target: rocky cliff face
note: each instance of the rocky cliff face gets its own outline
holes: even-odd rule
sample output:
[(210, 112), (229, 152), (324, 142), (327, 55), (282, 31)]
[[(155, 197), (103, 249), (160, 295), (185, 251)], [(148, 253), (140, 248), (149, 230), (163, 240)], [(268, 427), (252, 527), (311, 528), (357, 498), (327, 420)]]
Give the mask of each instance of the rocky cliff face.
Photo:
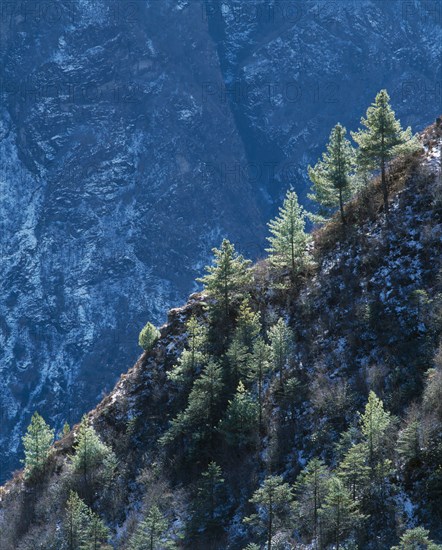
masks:
[(0, 269), (1, 469), (3, 478), (16, 466), (20, 437), (31, 414), (36, 408), (55, 424), (77, 420), (114, 382), (136, 352), (136, 335), (147, 319), (161, 321), (164, 312), (192, 289), (193, 279), (222, 235), (229, 235), (247, 255), (258, 256), (263, 248), (263, 223), (272, 209), (272, 198), (280, 187), (292, 182), (305, 197), (304, 167), (314, 160), (336, 118), (353, 125), (380, 87), (388, 87), (403, 121), (420, 127), (432, 119), (440, 99), (441, 14), (437, 2), (306, 2), (165, 0), (161, 1), (65, 1), (2, 3), (0, 25), (0, 160)]

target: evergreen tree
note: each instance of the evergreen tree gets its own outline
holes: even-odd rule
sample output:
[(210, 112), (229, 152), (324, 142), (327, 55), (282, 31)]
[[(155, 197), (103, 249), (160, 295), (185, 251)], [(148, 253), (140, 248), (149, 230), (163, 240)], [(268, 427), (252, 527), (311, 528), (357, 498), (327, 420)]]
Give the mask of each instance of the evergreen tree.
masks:
[(54, 440), (54, 431), (50, 428), (39, 414), (35, 412), (32, 417), (26, 433), (22, 439), (25, 453), (25, 477), (29, 478), (44, 471)]
[(220, 305), (225, 318), (229, 317), (231, 310), (232, 301), (237, 295), (251, 280), (250, 261), (245, 259), (235, 251), (234, 245), (224, 238), (220, 249), (213, 248), (214, 258), (213, 265), (206, 267), (207, 274), (203, 277), (197, 280), (203, 283), (206, 292), (216, 300)]
[(268, 335), (270, 342), (271, 359), (273, 368), (279, 375), (280, 382), (282, 387), (283, 381), (283, 371), (288, 364), (292, 355), (294, 342), (292, 331), (281, 317), (270, 329)]
[(318, 541), (319, 531), (319, 511), (324, 501), (328, 488), (328, 482), (330, 478), (330, 473), (323, 461), (317, 458), (312, 458), (304, 469), (299, 475), (295, 484), (295, 494), (296, 498), (295, 505), (295, 509), (301, 530), (306, 535), (312, 537), (314, 541)]
[(344, 209), (344, 203), (352, 196), (352, 177), (354, 170), (354, 150), (350, 143), (346, 138), (346, 129), (338, 123), (332, 130), (327, 148), (327, 152), (323, 153), (322, 159), (318, 161), (314, 168), (309, 166), (308, 171), (310, 179), (313, 184), (313, 193), (308, 197), (317, 202), (324, 208), (326, 212), (339, 206), (342, 224), (346, 224), (346, 219)]
[(282, 476), (271, 476), (266, 478), (260, 488), (256, 490), (249, 502), (257, 506), (258, 512), (244, 519), (244, 523), (256, 524), (264, 529), (266, 533), (267, 549), (271, 550), (271, 543), (274, 532), (278, 528), (288, 525), (291, 517), (291, 505), (293, 501), (293, 495), (290, 486), (283, 482)]
[(161, 512), (157, 505), (152, 505), (145, 518), (140, 523), (130, 540), (129, 546), (129, 550), (164, 550), (166, 547), (164, 539), (168, 528), (168, 523), (164, 516)]
[(250, 307), (248, 301), (244, 301), (240, 307), (237, 322), (232, 340), (226, 354), (230, 368), (229, 385), (235, 387), (241, 378), (247, 378), (249, 369), (251, 368), (251, 363), (253, 352), (253, 347), (260, 334), (261, 326), (259, 313), (253, 312)]
[(310, 237), (305, 231), (305, 222), (306, 214), (303, 208), (299, 205), (297, 196), (294, 191), (289, 190), (277, 217), (268, 224), (271, 235), (268, 239), (270, 246), (267, 250), (269, 254), (270, 263), (274, 268), (288, 271), (293, 285), (297, 274), (305, 268), (310, 262), (310, 258), (308, 250), (308, 245), (310, 241)]
[(65, 515), (63, 525), (63, 535), (65, 544), (67, 550), (82, 550), (88, 542), (87, 538), (88, 524), (88, 514), (89, 510), (87, 506), (80, 498), (77, 493), (71, 491), (66, 506)]
[(71, 459), (75, 471), (82, 474), (83, 478), (86, 483), (92, 480), (96, 469), (103, 464), (106, 457), (111, 453), (111, 449), (104, 444), (92, 426), (90, 426), (86, 414), (80, 422), (76, 436), (76, 442), (74, 448), (75, 453)]
[(194, 315), (186, 322), (187, 336), (187, 347), (182, 353), (177, 363), (168, 374), (170, 380), (183, 384), (188, 383), (192, 378), (203, 366), (207, 360), (207, 331), (206, 327), (198, 322)]
[(324, 533), (333, 541), (335, 550), (339, 550), (343, 541), (350, 533), (365, 517), (359, 511), (355, 502), (341, 480), (337, 477), (332, 477), (328, 484), (328, 490), (323, 504), (319, 512)]
[(368, 454), (368, 449), (366, 443), (360, 443), (351, 446), (343, 457), (338, 469), (338, 476), (343, 480), (345, 485), (349, 490), (354, 501), (361, 498), (369, 481), (369, 475), (370, 469), (367, 464)]
[(63, 522), (63, 541), (65, 550), (104, 550), (110, 548), (106, 543), (109, 537), (109, 530), (102, 521), (79, 497), (75, 492), (71, 491), (66, 506)]
[(258, 406), (248, 389), (247, 391), (241, 381), (238, 386), (237, 391), (233, 399), (229, 401), (226, 413), (224, 418), (220, 424), (220, 429), (223, 434), (228, 444), (238, 449), (256, 444), (258, 423)]
[(367, 443), (368, 449), (368, 461), (373, 474), (377, 464), (382, 463), (381, 466), (387, 466), (384, 456), (387, 442), (388, 431), (392, 422), (390, 413), (384, 410), (383, 404), (373, 391), (370, 391), (367, 404), (364, 412), (360, 417), (361, 431)]
[(213, 530), (221, 525), (223, 516), (223, 506), (225, 498), (223, 486), (225, 482), (223, 478), (221, 468), (213, 461), (208, 464), (207, 470), (203, 472), (200, 479), (197, 487), (197, 491), (193, 521), (198, 528)]
[(250, 362), (250, 367), (248, 373), (248, 378), (253, 381), (256, 381), (258, 392), (258, 421), (260, 432), (263, 430), (263, 386), (264, 378), (271, 369), (270, 356), (270, 348), (262, 338), (258, 338), (254, 344), (252, 356)]
[(421, 427), (418, 419), (413, 419), (407, 423), (403, 429), (399, 433), (397, 445), (397, 451), (402, 460), (406, 463), (411, 464), (419, 462), (422, 454), (421, 449)]
[(159, 338), (160, 336), (160, 332), (152, 323), (148, 322), (141, 331), (139, 335), (139, 345), (146, 351), (150, 351)]
[(429, 535), (429, 531), (421, 527), (417, 527), (406, 531), (401, 537), (399, 545), (391, 548), (391, 550), (442, 550), (442, 545), (437, 544), (431, 541), (428, 536)]
[(173, 420), (169, 429), (160, 440), (162, 444), (167, 444), (175, 440), (178, 436), (186, 434), (190, 436), (194, 442), (211, 439), (219, 410), (219, 404), (224, 386), (223, 381), (222, 370), (218, 364), (211, 360), (204, 369), (201, 375), (195, 382), (189, 395), (187, 407)]
[(390, 98), (386, 90), (381, 90), (377, 95), (375, 101), (367, 110), (366, 117), (361, 119), (361, 124), (366, 128), (350, 134), (359, 146), (358, 153), (358, 162), (363, 166), (373, 170), (380, 170), (385, 212), (388, 213), (388, 189), (386, 175), (386, 164), (395, 156), (413, 151), (418, 147), (416, 139), (411, 135), (411, 128), (403, 130), (399, 121), (395, 118), (395, 114), (390, 105)]

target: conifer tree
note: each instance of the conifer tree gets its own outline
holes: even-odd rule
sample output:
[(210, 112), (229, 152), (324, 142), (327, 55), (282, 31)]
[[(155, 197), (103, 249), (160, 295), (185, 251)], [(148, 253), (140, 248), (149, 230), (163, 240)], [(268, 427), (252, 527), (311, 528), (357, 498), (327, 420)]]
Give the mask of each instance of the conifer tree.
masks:
[(82, 474), (83, 480), (87, 483), (93, 479), (95, 470), (102, 465), (105, 459), (111, 451), (102, 441), (92, 426), (90, 426), (86, 414), (82, 419), (79, 426), (74, 447), (75, 454), (71, 458), (74, 470)]
[(403, 130), (399, 121), (395, 118), (395, 114), (390, 105), (390, 98), (386, 90), (381, 90), (377, 95), (374, 103), (367, 109), (366, 118), (361, 118), (361, 125), (366, 128), (350, 134), (359, 146), (357, 154), (359, 164), (373, 170), (379, 170), (381, 174), (381, 181), (385, 212), (388, 213), (388, 188), (386, 174), (387, 163), (395, 156), (416, 150), (418, 146), (416, 139), (412, 136), (411, 128)]
[(166, 546), (165, 535), (168, 528), (168, 523), (164, 516), (156, 504), (150, 507), (150, 508), (145, 518), (141, 521), (131, 539), (129, 545), (129, 550), (163, 550)]
[(373, 391), (370, 391), (364, 413), (360, 417), (361, 431), (367, 444), (368, 450), (368, 462), (373, 474), (378, 461), (385, 462), (384, 455), (388, 430), (392, 422), (390, 413), (384, 410), (383, 402), (379, 399)]
[(238, 449), (256, 444), (257, 440), (258, 416), (258, 405), (252, 396), (250, 391), (246, 390), (242, 382), (240, 381), (235, 395), (233, 399), (229, 401), (226, 413), (224, 418), (220, 424), (220, 429), (223, 434), (228, 444)]
[(225, 497), (223, 488), (225, 481), (222, 476), (222, 470), (213, 460), (202, 474), (197, 487), (196, 503), (193, 519), (198, 528), (209, 529), (213, 529), (217, 527), (222, 523), (223, 507)]
[(313, 193), (308, 197), (319, 203), (326, 213), (338, 206), (340, 211), (341, 220), (343, 224), (346, 224), (346, 220), (344, 208), (344, 204), (351, 196), (353, 191), (352, 178), (354, 170), (354, 160), (355, 154), (352, 146), (346, 137), (346, 130), (339, 122), (331, 131), (329, 142), (327, 145), (327, 152), (323, 153), (322, 157), (313, 168), (309, 166), (308, 171), (310, 179), (313, 184)]
[(213, 265), (206, 267), (207, 274), (201, 278), (196, 280), (202, 282), (207, 293), (217, 300), (221, 307), (221, 310), (226, 318), (230, 316), (232, 301), (237, 294), (251, 281), (250, 262), (237, 253), (232, 243), (228, 240), (224, 239), (221, 245), (220, 249), (213, 248), (214, 260)]
[(407, 423), (403, 429), (399, 433), (397, 445), (397, 451), (402, 460), (406, 463), (417, 463), (421, 458), (422, 453), (421, 450), (421, 427), (418, 419), (413, 419)]
[(268, 239), (270, 246), (267, 250), (269, 254), (270, 263), (274, 268), (289, 272), (292, 283), (293, 285), (297, 274), (305, 268), (310, 262), (310, 258), (308, 250), (308, 245), (310, 241), (310, 237), (305, 231), (305, 222), (306, 214), (303, 208), (299, 205), (297, 196), (294, 191), (289, 190), (284, 201), (283, 205), (279, 210), (279, 215), (268, 224), (271, 235)]
[(50, 428), (39, 414), (35, 412), (32, 417), (26, 433), (22, 439), (25, 453), (25, 477), (29, 478), (44, 471), (54, 440), (54, 431)]
[(176, 438), (181, 435), (186, 434), (190, 435), (195, 442), (210, 439), (213, 433), (218, 413), (220, 397), (224, 387), (222, 371), (219, 365), (211, 359), (200, 376), (194, 383), (188, 399), (188, 404), (185, 410), (178, 414), (178, 416), (172, 421), (169, 429), (160, 440), (164, 444), (170, 443)]
[(66, 506), (63, 524), (63, 537), (64, 547), (68, 550), (103, 550), (111, 548), (105, 544), (109, 537), (109, 529), (105, 526), (103, 522), (79, 497), (75, 492), (71, 491)]
[(183, 384), (189, 382), (192, 378), (203, 366), (207, 359), (207, 331), (206, 327), (198, 322), (194, 315), (186, 322), (187, 336), (187, 343), (186, 348), (182, 353), (177, 363), (168, 374), (170, 380)]
[(276, 324), (270, 328), (268, 335), (270, 342), (270, 348), (272, 365), (274, 370), (279, 373), (280, 384), (283, 385), (283, 372), (290, 360), (293, 350), (294, 342), (293, 333), (282, 318), (279, 318)]
[(260, 334), (261, 326), (259, 313), (252, 311), (246, 299), (240, 306), (237, 322), (232, 340), (226, 354), (230, 368), (229, 379), (230, 385), (234, 384), (237, 385), (241, 377), (247, 378), (249, 369), (251, 368), (251, 361), (253, 353), (253, 347)]
[(330, 473), (323, 461), (317, 458), (312, 458), (297, 478), (295, 485), (295, 510), (302, 531), (317, 541), (319, 534), (319, 511), (324, 501), (328, 488), (328, 482), (330, 478)]
[(369, 481), (369, 475), (370, 469), (367, 464), (368, 454), (367, 444), (363, 443), (359, 443), (351, 446), (343, 457), (338, 469), (338, 476), (343, 480), (345, 485), (349, 490), (354, 501), (361, 498)]
[(365, 517), (359, 511), (357, 505), (353, 500), (349, 492), (339, 478), (335, 476), (331, 478), (328, 484), (328, 490), (323, 504), (319, 512), (324, 533), (329, 536), (331, 541), (333, 541), (335, 550), (339, 550), (341, 544), (351, 532)]
[(249, 380), (256, 381), (258, 398), (258, 424), (261, 433), (263, 429), (263, 385), (265, 376), (271, 370), (270, 355), (271, 351), (269, 347), (262, 338), (258, 338), (255, 342), (249, 368), (248, 375)]
[(401, 537), (399, 545), (391, 548), (391, 550), (442, 550), (442, 545), (437, 544), (433, 542), (429, 539), (429, 531), (421, 527), (417, 527), (406, 531)]
[(141, 331), (139, 335), (139, 345), (146, 351), (150, 351), (160, 336), (160, 332), (152, 323), (148, 322)]
[(264, 481), (259, 489), (257, 489), (250, 500), (258, 509), (257, 513), (244, 519), (244, 523), (255, 524), (265, 529), (266, 535), (266, 545), (268, 550), (271, 550), (272, 543), (271, 542), (275, 530), (288, 524), (291, 518), (291, 507), (293, 500), (293, 495), (290, 486), (284, 482), (282, 476), (269, 476)]

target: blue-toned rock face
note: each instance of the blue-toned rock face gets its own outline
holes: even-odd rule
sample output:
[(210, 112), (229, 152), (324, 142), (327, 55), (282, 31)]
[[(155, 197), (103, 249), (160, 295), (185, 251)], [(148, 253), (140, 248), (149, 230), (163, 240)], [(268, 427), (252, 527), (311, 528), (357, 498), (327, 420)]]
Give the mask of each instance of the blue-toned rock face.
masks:
[(385, 86), (402, 121), (419, 129), (428, 124), (441, 109), (442, 10), (439, 3), (386, 0), (346, 2), (149, 0), (0, 2), (0, 259), (1, 479), (17, 466), (20, 437), (34, 409), (56, 425), (75, 420), (93, 405), (137, 357), (137, 334), (147, 320), (162, 322), (167, 308), (186, 297), (213, 247), (226, 234), (248, 255), (258, 256), (264, 247), (264, 222), (274, 209), (271, 199), (291, 183), (306, 197), (305, 167), (316, 160), (333, 125), (339, 120), (353, 130), (377, 91)]

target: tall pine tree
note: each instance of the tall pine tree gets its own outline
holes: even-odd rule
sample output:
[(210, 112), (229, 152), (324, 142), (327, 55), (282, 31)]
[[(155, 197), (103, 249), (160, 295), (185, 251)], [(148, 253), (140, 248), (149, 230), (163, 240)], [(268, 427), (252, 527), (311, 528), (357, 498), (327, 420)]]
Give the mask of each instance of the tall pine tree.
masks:
[(366, 118), (361, 118), (361, 125), (366, 128), (350, 133), (359, 146), (357, 153), (358, 163), (362, 166), (372, 170), (379, 170), (381, 174), (381, 181), (385, 212), (388, 213), (388, 201), (389, 193), (386, 174), (387, 163), (393, 158), (398, 155), (407, 153), (417, 149), (418, 145), (416, 139), (412, 136), (411, 128), (402, 129), (400, 121), (396, 119), (395, 114), (390, 104), (390, 97), (385, 89), (378, 93), (373, 104), (367, 109)]
[(44, 471), (47, 461), (51, 451), (51, 447), (54, 441), (54, 431), (50, 428), (39, 414), (35, 412), (32, 417), (31, 422), (23, 439), (23, 443), (25, 454), (25, 477), (29, 478)]
[(327, 150), (322, 157), (313, 168), (309, 166), (308, 171), (310, 179), (313, 184), (313, 193), (308, 197), (319, 203), (328, 215), (330, 210), (339, 207), (342, 224), (346, 224), (346, 218), (344, 208), (345, 202), (351, 197), (353, 189), (352, 178), (354, 171), (354, 159), (355, 155), (354, 150), (346, 136), (346, 130), (342, 125), (338, 123), (331, 132)]
[(299, 205), (297, 195), (293, 190), (289, 190), (277, 217), (268, 224), (271, 235), (268, 239), (270, 246), (267, 250), (269, 253), (270, 264), (275, 268), (289, 273), (293, 285), (298, 273), (304, 269), (309, 263), (310, 259), (308, 248), (310, 237), (305, 231), (305, 224), (306, 214), (303, 208)]

